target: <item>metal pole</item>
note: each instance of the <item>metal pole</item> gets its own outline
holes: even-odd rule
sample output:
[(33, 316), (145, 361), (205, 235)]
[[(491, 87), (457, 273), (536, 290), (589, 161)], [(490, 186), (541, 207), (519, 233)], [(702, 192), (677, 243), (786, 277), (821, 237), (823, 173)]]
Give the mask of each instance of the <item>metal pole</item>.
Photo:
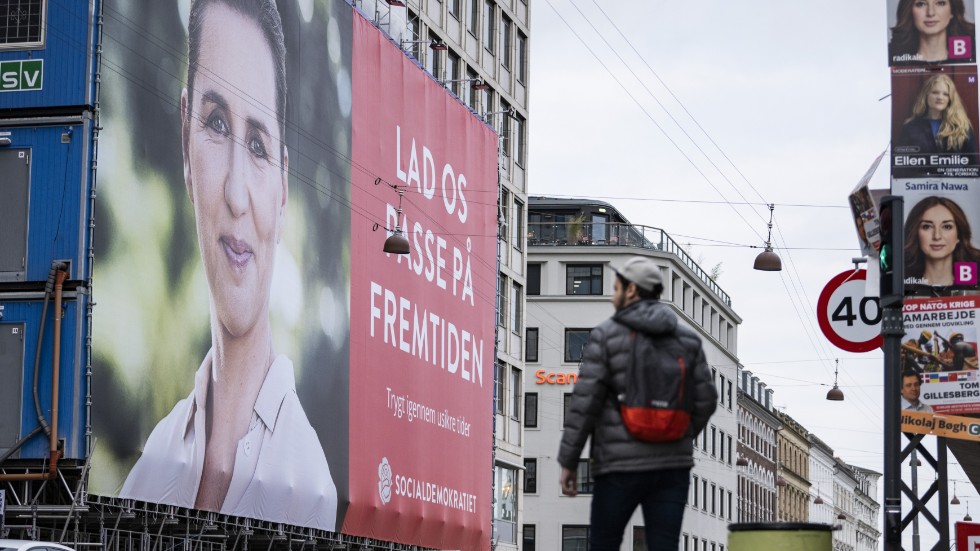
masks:
[(904, 335), (902, 312), (904, 293), (903, 223), (904, 219), (904, 201), (902, 196), (890, 196), (883, 197), (881, 205), (882, 255), (882, 292), (880, 297), (883, 315), (882, 326), (884, 361), (884, 467), (884, 551), (901, 551), (901, 530), (900, 400), (901, 376), (900, 372), (901, 340)]
[[(911, 454), (910, 466), (911, 468), (911, 486), (912, 492), (915, 496), (919, 496), (918, 489), (918, 478), (917, 474), (918, 462), (917, 450), (913, 450)], [(920, 543), (919, 520), (918, 515), (913, 516), (913, 532), (912, 537), (913, 547), (913, 551), (920, 551)]]

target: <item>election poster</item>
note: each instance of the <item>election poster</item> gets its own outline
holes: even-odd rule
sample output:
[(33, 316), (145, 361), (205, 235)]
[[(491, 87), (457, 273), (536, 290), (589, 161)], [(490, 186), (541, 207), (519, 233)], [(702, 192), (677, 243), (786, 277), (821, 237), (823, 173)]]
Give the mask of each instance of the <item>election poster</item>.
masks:
[(932, 435), (940, 437), (980, 442), (980, 419), (969, 417), (949, 415), (941, 415), (923, 411), (902, 410), (901, 415), (901, 431), (905, 433)]
[(875, 202), (869, 189), (869, 182), (885, 153), (878, 156), (852, 191), (848, 197), (849, 203), (863, 256), (876, 256), (879, 249), (881, 240), (880, 229), (880, 223)]
[(955, 290), (977, 290), (978, 261), (980, 263), (980, 244), (972, 229), (980, 227), (980, 178), (892, 178), (892, 194), (904, 196), (904, 273), (906, 290), (915, 294), (932, 296), (950, 294)]
[(977, 87), (977, 66), (931, 66), (927, 67), (901, 67), (892, 69), (892, 175), (896, 177), (977, 177), (980, 171), (976, 133), (978, 126)]
[(903, 307), (903, 319), (906, 333), (901, 346), (902, 392), (903, 406), (947, 414), (959, 414), (980, 413), (980, 380), (978, 376), (977, 337), (977, 321), (980, 298), (969, 296), (952, 297), (907, 298)]
[(894, 66), (937, 64), (968, 64), (976, 62), (975, 45), (976, 41), (974, 3), (970, 1), (960, 0), (927, 3), (919, 0), (887, 0), (888, 26), (889, 43), (888, 47), (889, 65)]
[[(343, 0), (228, 2), (106, 1), (104, 74), (98, 180), (98, 231), (93, 279), (100, 295), (93, 321), (93, 434), (99, 441), (88, 482), (91, 494), (217, 513), (428, 548), (470, 550), (490, 548), (497, 262), (497, 134), (350, 3)], [(409, 254), (386, 254), (383, 243), (396, 230), (409, 240)]]

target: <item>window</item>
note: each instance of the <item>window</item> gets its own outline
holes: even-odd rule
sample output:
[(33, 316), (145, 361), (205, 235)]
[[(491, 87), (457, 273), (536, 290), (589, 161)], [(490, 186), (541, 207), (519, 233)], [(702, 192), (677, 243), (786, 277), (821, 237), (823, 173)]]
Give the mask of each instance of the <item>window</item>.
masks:
[(519, 115), (515, 115), (513, 123), (514, 145), (514, 154), (516, 163), (521, 167), (525, 167), (526, 161), (526, 129), (525, 119)]
[(593, 493), (593, 489), (594, 481), (591, 474), (590, 461), (589, 459), (580, 459), (577, 468), (576, 487), (579, 494), (589, 494)]
[(483, 35), (482, 37), (484, 47), (492, 56), (495, 50), (495, 43), (496, 27), (494, 17), (495, 13), (493, 0), (485, 0), (484, 5), (484, 16)]
[(469, 11), (467, 21), (467, 29), (473, 36), (477, 35), (479, 28), (480, 11), (481, 5), (481, 0), (470, 0), (469, 5)]
[(500, 105), (500, 111), (504, 111), (500, 115), (501, 123), (499, 129), (498, 129), (502, 142), (501, 146), (503, 154), (507, 157), (511, 157), (511, 147), (512, 143), (511, 128), (511, 122), (512, 118), (509, 114), (511, 107), (506, 101), (501, 100)]
[(591, 329), (566, 329), (565, 332), (564, 362), (581, 362), (584, 348), (588, 340)]
[(44, 45), (45, 37), (45, 30), (46, 0), (25, 0), (11, 1), (0, 2), (0, 49), (35, 49)]
[(516, 515), (517, 490), (516, 485), (517, 478), (516, 469), (496, 465), (495, 470), (496, 482), (495, 486), (496, 502), (494, 509), (494, 536), (498, 541), (508, 543), (517, 544)]
[(511, 233), (511, 243), (513, 247), (519, 250), (523, 250), (524, 242), (526, 236), (524, 230), (524, 203), (514, 198), (513, 205), (513, 211), (511, 223), (512, 232)]
[(525, 393), (524, 404), (525, 417), (524, 420), (524, 426), (528, 428), (536, 428), (538, 425), (538, 393)]
[(489, 89), (480, 91), (480, 100), (484, 115), (488, 113), (492, 112), (493, 99), (493, 95), (492, 90)]
[(516, 76), (518, 81), (522, 83), (527, 83), (527, 38), (522, 31), (517, 31), (516, 72)]
[[(430, 48), (426, 56), (427, 61), (426, 68), (434, 77), (438, 79), (442, 78), (443, 72), (443, 62), (439, 51), (433, 50)], [(437, 35), (430, 33), (429, 37), (430, 43), (442, 42), (440, 38)]]
[(511, 291), (511, 305), (510, 327), (512, 332), (519, 335), (521, 330), (523, 313), (523, 286), (513, 281)]
[(710, 497), (711, 501), (710, 512), (712, 514), (716, 514), (717, 509), (716, 508), (717, 501), (716, 496), (717, 489), (716, 484), (712, 483), (711, 486), (711, 490)]
[(522, 373), (520, 369), (512, 368), (511, 371), (511, 392), (510, 409), (509, 413), (512, 419), (519, 421), (520, 420), (521, 392)]
[(537, 458), (526, 458), (524, 461), (525, 472), (524, 470), (524, 493), (537, 494)]
[(588, 551), (589, 526), (562, 525), (562, 544), (561, 551)]
[(541, 294), (540, 286), (541, 282), (541, 272), (542, 264), (533, 263), (527, 263), (527, 296), (537, 296)]
[(696, 509), (699, 505), (700, 499), (700, 492), (699, 479), (697, 476), (693, 476), (693, 482), (692, 486), (693, 488), (693, 492), (692, 507)]
[(536, 525), (529, 525), (525, 524), (523, 527), (523, 545), (522, 547), (523, 551), (536, 551)]
[(703, 499), (702, 500), (702, 511), (708, 511), (708, 481), (705, 479), (701, 479), (701, 487)]
[(712, 457), (716, 457), (716, 452), (717, 430), (713, 425), (711, 428), (711, 438), (710, 445), (711, 443), (711, 448), (710, 452)]
[(461, 82), (458, 82), (460, 78), (459, 76), (461, 63), (460, 58), (458, 55), (450, 51), (447, 55), (447, 61), (445, 79), (447, 81), (458, 81), (456, 82), (448, 82), (450, 90), (458, 97), (461, 95)]
[(509, 234), (508, 229), (511, 225), (510, 192), (505, 189), (503, 189), (500, 194), (498, 209), (498, 214), (503, 220), (504, 227), (500, 229), (499, 239), (505, 242), (509, 239)]
[(478, 98), (478, 92), (473, 86), (478, 78), (477, 73), (471, 69), (468, 68), (466, 72), (466, 93), (465, 91), (467, 105), (471, 108), (475, 110), (477, 106)]
[(525, 359), (526, 362), (538, 362), (538, 350), (539, 328), (527, 328), (525, 332), (526, 337)]
[(501, 327), (505, 327), (507, 316), (507, 278), (500, 273), (498, 285), (498, 325)]
[(568, 392), (563, 393), (563, 424), (565, 419), (567, 419), (569, 413), (571, 402), (572, 397), (572, 393)]
[(495, 370), (494, 374), (495, 380), (495, 413), (502, 416), (504, 412), (504, 401), (505, 397), (504, 390), (504, 372), (506, 368), (506, 365), (499, 362), (495, 365)]
[(509, 70), (511, 66), (511, 59), (512, 44), (511, 33), (513, 25), (511, 21), (508, 17), (504, 16), (502, 17), (501, 34), (501, 50), (500, 55), (503, 68)]
[(601, 295), (603, 286), (603, 267), (600, 263), (599, 265), (570, 265), (566, 266), (566, 295)]
[(410, 39), (416, 41), (410, 44), (410, 50), (413, 57), (417, 60), (422, 61), (421, 53), (423, 44), (419, 41), (421, 30), (421, 23), (418, 15), (409, 11), (409, 17)]
[(461, 0), (448, 0), (448, 8), (449, 14), (458, 20), (460, 17), (461, 4)]

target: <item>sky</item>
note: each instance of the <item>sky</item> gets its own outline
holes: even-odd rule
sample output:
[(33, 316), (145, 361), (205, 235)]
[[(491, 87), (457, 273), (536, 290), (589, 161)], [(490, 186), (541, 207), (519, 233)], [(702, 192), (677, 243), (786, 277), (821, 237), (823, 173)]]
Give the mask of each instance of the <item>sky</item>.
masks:
[[(882, 472), (883, 357), (880, 351), (857, 354), (838, 349), (821, 334), (815, 312), (820, 291), (834, 275), (853, 268), (852, 258), (860, 255), (846, 197), (890, 141), (890, 82), (886, 56), (888, 15), (884, 1), (824, 0), (820, 2), (724, 0), (685, 2), (654, 0), (533, 0), (531, 17), (528, 194), (591, 198), (610, 202), (634, 224), (663, 228), (708, 270), (720, 262), (719, 284), (732, 298), (732, 306), (740, 317), (738, 355), (741, 363), (775, 390), (775, 404), (836, 450), (836, 454), (850, 464)], [(767, 237), (768, 203), (774, 204), (773, 243), (784, 264), (781, 272), (754, 271), (751, 264)], [(980, 516), (980, 499), (951, 455), (950, 476), (964, 505), (951, 506), (951, 519), (961, 520), (968, 502)], [(824, 399), (833, 382), (836, 362), (845, 401), (831, 402)], [(886, 160), (871, 179), (871, 189), (887, 189), (890, 177)], [(932, 472), (920, 468), (920, 484), (932, 482)], [(923, 548), (930, 536), (923, 528)]]

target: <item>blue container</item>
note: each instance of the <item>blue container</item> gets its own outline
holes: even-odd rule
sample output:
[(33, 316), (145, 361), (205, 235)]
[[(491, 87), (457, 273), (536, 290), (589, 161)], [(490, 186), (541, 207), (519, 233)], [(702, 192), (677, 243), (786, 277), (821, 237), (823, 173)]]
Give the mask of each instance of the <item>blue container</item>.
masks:
[(43, 109), (55, 112), (63, 112), (68, 108), (80, 108), (93, 105), (93, 87), (96, 13), (100, 2), (76, 1), (44, 2), (47, 8), (39, 40), (25, 43), (22, 49), (0, 50), (0, 112), (4, 117), (17, 116), (3, 111), (10, 109), (22, 110)]
[[(34, 366), (42, 314), (43, 296), (33, 293), (17, 295), (0, 293), (0, 370), (8, 380), (21, 380), (19, 401), (14, 388), (5, 389), (3, 393), (12, 393), (19, 406), (7, 403), (0, 405), (6, 422), (4, 428), (18, 424), (17, 419), (9, 419), (9, 415), (19, 415), (19, 434), (7, 433), (0, 435), (0, 452), (4, 451), (39, 426), (33, 398)], [(70, 459), (83, 459), (87, 456), (86, 443), (87, 416), (86, 409), (87, 384), (84, 347), (87, 330), (86, 317), (87, 294), (69, 292), (63, 299), (63, 312), (60, 347), (58, 440), (64, 440), (63, 457)], [(40, 408), (47, 422), (51, 424), (52, 404), (54, 321), (54, 299), (53, 294), (48, 304), (39, 365), (38, 392)], [(26, 442), (12, 457), (24, 459), (43, 459), (49, 456), (49, 439), (42, 431)], [(23, 357), (18, 366), (17, 357)]]
[[(8, 138), (11, 143), (0, 148), (0, 159), (5, 177), (4, 189), (0, 190), (0, 224), (5, 240), (0, 245), (0, 292), (8, 290), (11, 283), (42, 282), (46, 280), (51, 262), (57, 259), (71, 262), (69, 280), (85, 280), (88, 274), (88, 232), (91, 183), (91, 122), (84, 118), (73, 124), (60, 124), (48, 126), (4, 127), (4, 121), (0, 118), (0, 138)], [(26, 207), (26, 226), (22, 221)]]

